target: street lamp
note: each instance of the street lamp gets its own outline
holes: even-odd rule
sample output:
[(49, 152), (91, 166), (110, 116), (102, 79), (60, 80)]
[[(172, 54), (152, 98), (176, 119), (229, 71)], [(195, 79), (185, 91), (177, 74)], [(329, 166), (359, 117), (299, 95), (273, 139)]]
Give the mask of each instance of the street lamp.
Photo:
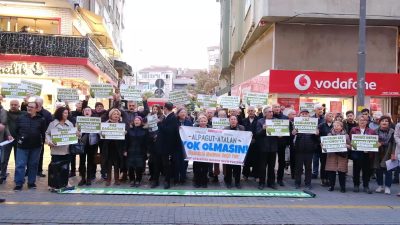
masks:
[(357, 82), (357, 115), (360, 115), (365, 103), (365, 86), (366, 54), (365, 50), (366, 46), (366, 0), (360, 0), (360, 8), (359, 31), (359, 44), (358, 59)]

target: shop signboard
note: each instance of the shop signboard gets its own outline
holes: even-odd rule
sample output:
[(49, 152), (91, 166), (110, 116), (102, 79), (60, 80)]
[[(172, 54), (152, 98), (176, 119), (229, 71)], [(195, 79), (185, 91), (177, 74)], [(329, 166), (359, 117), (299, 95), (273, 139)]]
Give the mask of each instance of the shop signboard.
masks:
[(219, 96), (218, 99), (218, 103), (222, 108), (231, 109), (238, 109), (240, 102), (240, 100), (238, 96)]
[(31, 95), (32, 96), (40, 96), (42, 91), (42, 84), (39, 84), (37, 83), (24, 80), (21, 80), (21, 84), (27, 85), (26, 86), (27, 90), (27, 94)]
[(114, 140), (124, 140), (125, 138), (125, 128), (126, 124), (124, 123), (101, 123), (101, 128), (100, 137), (101, 139)]
[(250, 92), (246, 92), (244, 95), (243, 100), (244, 98), (244, 103), (248, 106), (255, 106), (255, 107), (267, 105), (268, 99), (268, 93), (262, 93)]
[(304, 109), (308, 110), (311, 117), (312, 116), (315, 114), (314, 109), (315, 105), (319, 103), (309, 102), (301, 102), (300, 105), (300, 111)]
[(169, 94), (169, 101), (173, 103), (176, 106), (180, 106), (190, 104), (189, 96), (185, 90), (179, 90), (175, 91), (171, 91)]
[(120, 89), (121, 98), (125, 100), (132, 101), (142, 101), (142, 90), (135, 86), (131, 85), (121, 84)]
[(158, 130), (158, 117), (155, 113), (154, 115), (149, 114), (147, 117), (147, 122), (148, 128), (150, 132), (154, 132)]
[(68, 88), (58, 88), (57, 91), (57, 100), (60, 102), (66, 101), (70, 102), (79, 101), (79, 96), (77, 90), (78, 89)]
[(265, 125), (267, 126), (266, 131), (266, 135), (269, 136), (290, 136), (289, 127), (289, 120), (285, 119), (271, 119), (273, 120), (268, 119), (266, 120), (265, 121)]
[(74, 144), (78, 143), (77, 130), (77, 128), (73, 128), (68, 128), (64, 129), (56, 128), (51, 130), (50, 133), (52, 142), (56, 145), (59, 146)]
[(208, 95), (198, 94), (197, 96), (197, 100), (199, 107), (205, 109), (212, 108), (216, 108), (217, 104), (217, 100), (216, 96)]
[(295, 117), (294, 120), (294, 126), (298, 133), (312, 134), (316, 134), (317, 129), (318, 125), (318, 118), (304, 117)]
[[(353, 72), (330, 72), (308, 71), (269, 70), (269, 93), (301, 94), (314, 95), (324, 95), (347, 96), (357, 96), (357, 73)], [(400, 96), (400, 76), (397, 74), (373, 73), (367, 73), (365, 82), (366, 96)]]
[(325, 153), (343, 152), (347, 152), (346, 136), (344, 135), (333, 135), (331, 136), (322, 136), (321, 138), (322, 152)]
[(112, 97), (114, 93), (113, 86), (110, 84), (91, 84), (90, 89), (90, 94), (92, 98), (108, 98)]
[(78, 130), (82, 133), (100, 133), (101, 125), (101, 118), (99, 117), (92, 117), (78, 116), (77, 118), (77, 122), (76, 122)]
[(368, 135), (356, 134), (352, 134), (352, 148), (354, 151), (373, 152), (378, 152), (378, 135)]
[(213, 117), (212, 120), (212, 128), (219, 129), (223, 129), (228, 126), (230, 126), (229, 119), (227, 118), (223, 118)]
[(16, 83), (2, 83), (1, 86), (1, 95), (5, 98), (23, 98), (27, 96), (27, 88), (26, 84)]

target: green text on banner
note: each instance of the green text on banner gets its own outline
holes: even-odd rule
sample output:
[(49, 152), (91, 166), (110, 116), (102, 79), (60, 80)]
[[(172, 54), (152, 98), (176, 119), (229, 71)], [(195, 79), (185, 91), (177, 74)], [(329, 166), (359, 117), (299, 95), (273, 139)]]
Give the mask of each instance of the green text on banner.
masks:
[(79, 96), (77, 90), (78, 89), (66, 88), (58, 88), (57, 91), (57, 100), (61, 102), (63, 101), (67, 101), (71, 102), (75, 101), (79, 101)]
[(357, 134), (353, 134), (352, 137), (352, 144), (353, 150), (358, 151), (363, 151), (378, 152), (378, 135), (367, 135)]
[(78, 116), (77, 118), (77, 122), (76, 122), (78, 130), (82, 133), (100, 133), (101, 127), (101, 118), (99, 117), (92, 117)]
[(223, 129), (228, 126), (230, 125), (229, 120), (228, 118), (221, 118), (213, 117), (212, 120), (212, 128), (219, 129)]
[(343, 152), (347, 152), (346, 136), (344, 135), (334, 135), (332, 136), (323, 136), (321, 137), (322, 151), (324, 153)]
[(124, 140), (125, 138), (125, 123), (101, 123), (101, 128), (100, 137), (101, 139), (118, 140)]
[(142, 90), (139, 89), (135, 86), (131, 85), (121, 84), (120, 89), (121, 98), (125, 100), (132, 101), (142, 101)]
[(219, 96), (218, 99), (218, 103), (222, 108), (231, 109), (238, 109), (240, 102), (240, 98), (237, 96)]
[(245, 102), (247, 106), (257, 106), (255, 107), (267, 105), (268, 99), (268, 93), (262, 93), (250, 92), (246, 92), (244, 95), (244, 104)]
[(171, 91), (169, 94), (169, 101), (173, 103), (173, 104), (177, 106), (181, 105), (185, 105), (190, 104), (189, 96), (185, 90), (179, 90), (175, 91)]
[(51, 133), (51, 139), (54, 145), (60, 146), (74, 144), (78, 143), (77, 130), (76, 128), (69, 128), (65, 129), (55, 128), (50, 131)]
[(114, 87), (110, 84), (91, 84), (90, 89), (90, 94), (92, 98), (107, 98), (112, 97), (114, 93), (113, 88)]
[(2, 83), (1, 86), (1, 95), (6, 98), (23, 98), (27, 96), (27, 87), (25, 84), (17, 83)]
[(275, 119), (271, 120), (265, 120), (267, 128), (266, 127), (266, 132), (267, 136), (290, 136), (289, 127), (289, 120), (281, 119)]
[(217, 98), (215, 96), (209, 95), (198, 94), (197, 97), (197, 101), (200, 107), (201, 108), (205, 109), (210, 108), (215, 108), (217, 105)]
[(252, 133), (248, 131), (224, 130), (220, 130), (208, 128), (191, 127), (187, 126), (181, 126), (179, 131), (184, 147), (187, 156), (187, 160), (215, 163), (238, 165), (242, 165), (250, 144), (252, 137)]
[(302, 117), (295, 117), (294, 120), (294, 126), (298, 133), (312, 134), (316, 134), (316, 132), (318, 125), (318, 118)]
[(24, 80), (22, 80), (21, 83), (22, 84), (26, 85), (27, 90), (27, 94), (29, 94), (33, 96), (40, 96), (42, 91), (42, 84), (39, 84), (37, 83)]

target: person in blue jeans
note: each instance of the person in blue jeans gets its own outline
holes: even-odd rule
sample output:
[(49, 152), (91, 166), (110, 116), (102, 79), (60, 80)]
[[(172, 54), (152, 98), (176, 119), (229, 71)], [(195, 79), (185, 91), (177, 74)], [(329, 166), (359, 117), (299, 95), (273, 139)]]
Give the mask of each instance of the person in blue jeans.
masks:
[(27, 105), (27, 114), (18, 118), (16, 122), (16, 132), (17, 136), (16, 139), (17, 143), (16, 164), (15, 174), (14, 178), (15, 184), (14, 191), (21, 191), (24, 183), (25, 183), (25, 172), (28, 168), (28, 189), (36, 189), (36, 178), (39, 162), (41, 151), (41, 147), (43, 144), (43, 136), (45, 132), (46, 128), (46, 123), (43, 117), (37, 113), (38, 109), (38, 104), (35, 102), (29, 102)]

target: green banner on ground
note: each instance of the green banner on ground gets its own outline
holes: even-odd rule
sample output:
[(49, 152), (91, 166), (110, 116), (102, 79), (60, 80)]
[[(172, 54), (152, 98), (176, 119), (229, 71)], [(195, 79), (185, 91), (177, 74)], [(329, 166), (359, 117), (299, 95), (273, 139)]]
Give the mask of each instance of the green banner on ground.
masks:
[(249, 190), (174, 190), (154, 189), (118, 188), (76, 188), (72, 190), (62, 190), (58, 193), (65, 194), (87, 194), (110, 195), (139, 195), (162, 196), (208, 196), (231, 197), (275, 197), (298, 198), (310, 198), (315, 197), (315, 194), (301, 191), (271, 191)]

